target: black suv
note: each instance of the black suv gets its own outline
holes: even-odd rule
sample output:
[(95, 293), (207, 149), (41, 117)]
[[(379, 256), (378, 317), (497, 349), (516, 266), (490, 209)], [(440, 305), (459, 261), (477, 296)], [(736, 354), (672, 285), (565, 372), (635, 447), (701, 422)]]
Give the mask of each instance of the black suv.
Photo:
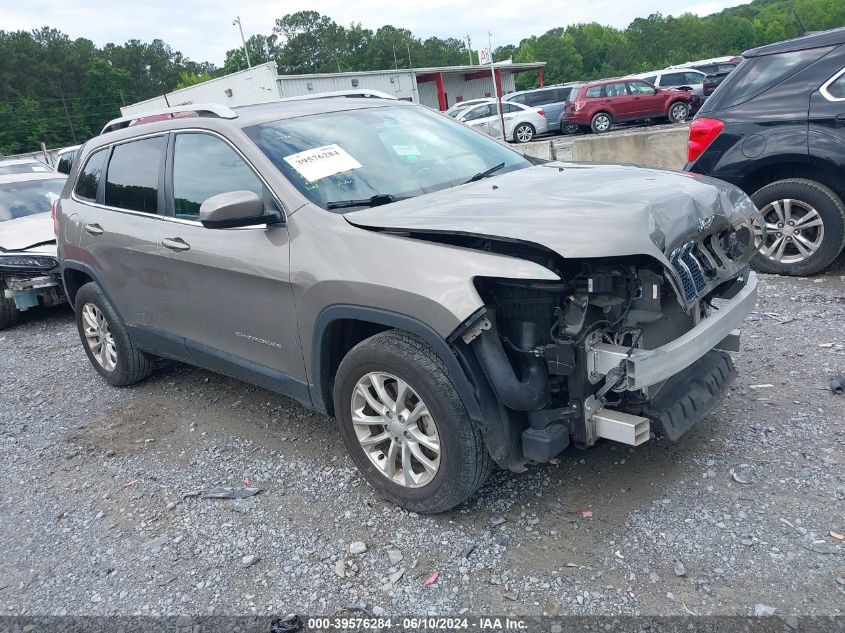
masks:
[(835, 260), (845, 244), (845, 56), (845, 27), (746, 51), (738, 68), (728, 76), (701, 108), (690, 128), (687, 171), (712, 176), (734, 183), (749, 194), (764, 216), (765, 227), (757, 227), (757, 238), (760, 249), (753, 262), (762, 272), (803, 275), (819, 272)]

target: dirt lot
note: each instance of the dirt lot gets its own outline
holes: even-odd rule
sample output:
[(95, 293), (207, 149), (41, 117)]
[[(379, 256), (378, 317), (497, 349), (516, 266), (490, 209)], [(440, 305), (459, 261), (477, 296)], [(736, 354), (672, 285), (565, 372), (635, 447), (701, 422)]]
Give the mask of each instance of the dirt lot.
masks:
[[(374, 497), (347, 457), (333, 421), (312, 413), (281, 396), (184, 365), (162, 365), (149, 380), (131, 389), (113, 389), (101, 381), (85, 359), (68, 308), (32, 314), (17, 328), (0, 333), (0, 533), (0, 606), (6, 615), (335, 612), (355, 604), (376, 613), (625, 614), (750, 614), (770, 606), (778, 614), (842, 615), (845, 598), (845, 504), (845, 399), (826, 388), (830, 376), (845, 371), (845, 269), (841, 266), (811, 280), (764, 277), (758, 310), (745, 325), (738, 383), (726, 402), (676, 446), (657, 439), (635, 449), (608, 442), (587, 452), (567, 451), (555, 463), (536, 467), (522, 475), (498, 471), (476, 496), (454, 512), (432, 517), (412, 515)], [(258, 495), (236, 501), (185, 495), (214, 486), (260, 488)], [(351, 555), (350, 545), (362, 541), (367, 551)], [(436, 571), (440, 575), (434, 584), (422, 585)]]

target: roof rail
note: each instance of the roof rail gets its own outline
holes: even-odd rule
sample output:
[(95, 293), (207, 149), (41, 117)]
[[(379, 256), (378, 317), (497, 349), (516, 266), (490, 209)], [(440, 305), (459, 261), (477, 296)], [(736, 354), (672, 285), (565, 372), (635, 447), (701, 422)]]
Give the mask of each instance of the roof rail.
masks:
[(101, 134), (125, 128), (131, 125), (133, 121), (151, 117), (161, 117), (183, 113), (194, 113), (198, 116), (214, 117), (228, 119), (234, 119), (238, 116), (234, 111), (225, 105), (224, 104), (188, 104), (147, 111), (138, 114), (117, 118), (110, 121), (102, 129)]
[(398, 100), (397, 97), (381, 91), (365, 89), (360, 89), (356, 90), (351, 90), (331, 91), (283, 98), (279, 101), (289, 101), (306, 100), (337, 97), (354, 98), (374, 98), (394, 100)]

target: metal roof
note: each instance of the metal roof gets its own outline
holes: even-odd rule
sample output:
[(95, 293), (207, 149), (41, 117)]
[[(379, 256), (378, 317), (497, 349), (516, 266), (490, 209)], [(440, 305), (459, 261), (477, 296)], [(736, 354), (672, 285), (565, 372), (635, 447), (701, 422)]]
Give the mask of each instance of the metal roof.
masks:
[[(451, 73), (460, 74), (483, 71), (490, 71), (490, 65), (462, 65), (460, 66), (426, 67), (422, 68), (401, 68), (381, 70), (355, 71), (350, 71), (339, 73), (318, 73), (287, 75), (278, 75), (279, 80), (350, 76), (352, 77), (365, 75), (411, 73), (418, 75), (440, 73), (447, 74)], [(526, 63), (493, 63), (496, 69), (520, 72), (539, 69), (545, 66), (547, 62), (528, 62)]]

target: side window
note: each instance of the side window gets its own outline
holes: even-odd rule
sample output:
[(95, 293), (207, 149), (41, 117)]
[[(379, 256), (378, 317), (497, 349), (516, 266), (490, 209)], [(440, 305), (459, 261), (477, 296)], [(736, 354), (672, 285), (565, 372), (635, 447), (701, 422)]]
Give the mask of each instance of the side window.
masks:
[(687, 82), (686, 78), (686, 74), (682, 72), (676, 72), (674, 73), (668, 73), (663, 75), (661, 81), (661, 86), (676, 86), (685, 85)]
[(556, 90), (543, 90), (537, 92), (537, 101), (536, 105), (545, 105), (556, 102)]
[(173, 166), (173, 188), (175, 215), (179, 219), (198, 220), (200, 206), (206, 199), (219, 194), (234, 191), (251, 191), (263, 197), (264, 187), (262, 182), (231, 146), (220, 139), (208, 134), (196, 133), (183, 133), (176, 135)]
[(626, 86), (625, 82), (618, 82), (620, 83), (607, 84), (605, 87), (605, 92), (607, 97), (615, 97), (626, 96), (627, 94)]
[(480, 119), (486, 117), (490, 115), (490, 109), (488, 105), (484, 105), (477, 107), (473, 108), (468, 112), (464, 118), (464, 121), (470, 121)]
[(644, 81), (654, 85), (657, 85), (657, 75), (653, 76), (644, 77), (643, 79)]
[(709, 72), (718, 72), (720, 73), (725, 72), (729, 73), (733, 71), (736, 67), (736, 65), (730, 64), (721, 64), (717, 67)]
[(704, 79), (704, 75), (696, 73), (687, 72), (685, 75), (687, 84), (694, 85), (702, 83)]
[(840, 77), (826, 87), (826, 93), (832, 98), (838, 100), (845, 100), (845, 74), (841, 74)]
[(504, 113), (517, 113), (523, 110), (517, 106), (503, 101), (502, 105)]
[(166, 136), (159, 136), (125, 143), (114, 146), (108, 168), (105, 189), (105, 204), (109, 206), (153, 214), (158, 213), (158, 194), (159, 178), (163, 153), (166, 146)]
[(69, 174), (73, 165), (73, 162), (78, 154), (78, 150), (72, 150), (72, 151), (64, 153), (59, 160), (56, 169), (59, 173)]
[(652, 85), (643, 81), (632, 81), (627, 83), (632, 94), (651, 94), (655, 91)]
[(595, 86), (589, 87), (586, 91), (585, 96), (588, 98), (597, 98), (602, 96), (604, 86), (598, 85), (600, 86)]
[(78, 178), (74, 191), (77, 196), (85, 200), (95, 201), (108, 154), (108, 148), (98, 150), (90, 155), (83, 169)]
[(513, 97), (507, 100), (515, 103), (526, 104), (526, 96), (525, 94), (521, 94)]

